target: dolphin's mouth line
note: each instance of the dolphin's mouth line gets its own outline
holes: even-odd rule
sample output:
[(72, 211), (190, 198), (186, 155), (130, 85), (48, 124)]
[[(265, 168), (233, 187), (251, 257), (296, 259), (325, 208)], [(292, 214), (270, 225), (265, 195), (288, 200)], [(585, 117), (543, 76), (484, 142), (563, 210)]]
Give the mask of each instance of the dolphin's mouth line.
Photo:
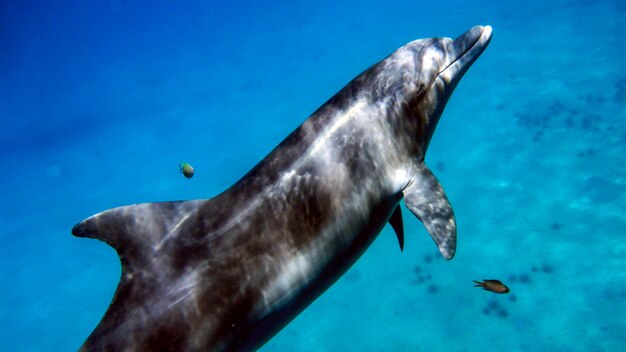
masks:
[[(480, 43), (482, 39), (491, 33), (491, 29), (487, 35), (486, 30), (488, 28), (484, 27), (480, 35), (476, 37), (472, 44), (467, 46), (465, 50), (447, 65), (438, 73), (435, 79), (439, 78), (440, 75), (447, 70), (452, 66), (462, 59)], [(486, 44), (489, 40), (489, 38), (482, 42)], [(479, 54), (481, 53), (476, 53)]]

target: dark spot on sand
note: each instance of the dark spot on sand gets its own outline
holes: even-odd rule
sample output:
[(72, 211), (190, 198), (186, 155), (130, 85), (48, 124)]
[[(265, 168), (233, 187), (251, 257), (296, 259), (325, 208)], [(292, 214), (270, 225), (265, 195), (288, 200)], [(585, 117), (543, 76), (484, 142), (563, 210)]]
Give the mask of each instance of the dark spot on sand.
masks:
[(537, 127), (542, 125), (547, 126), (547, 118), (546, 116), (536, 115), (530, 116), (532, 115), (528, 115), (517, 113), (514, 116), (516, 117), (518, 124), (524, 127)]
[(532, 266), (531, 269), (531, 271), (535, 273), (538, 272), (538, 268), (536, 266)]
[(413, 270), (414, 272), (414, 273), (418, 274), (422, 272), (422, 268), (419, 266), (415, 266)]
[(503, 309), (501, 309), (497, 310), (497, 313), (496, 313), (498, 317), (502, 318), (506, 318), (508, 317), (508, 313), (507, 311)]
[(500, 306), (499, 302), (494, 299), (491, 299), (487, 304), (487, 308), (492, 309), (494, 310), (499, 308)]
[(548, 274), (549, 274), (553, 273), (553, 269), (550, 265), (544, 264), (542, 267), (542, 272)]
[(428, 254), (424, 256), (424, 262), (429, 263), (431, 263), (433, 259), (433, 256), (429, 254)]
[(513, 294), (509, 296), (509, 301), (514, 302), (518, 301), (517, 300), (516, 296)]
[(592, 115), (585, 115), (582, 120), (581, 127), (582, 129), (586, 130), (591, 128), (593, 124), (594, 120), (598, 120)]
[(589, 93), (585, 95), (584, 98), (585, 101), (590, 103), (595, 101), (594, 96)]
[(626, 100), (626, 78), (621, 78), (616, 81), (615, 88), (614, 100), (617, 101), (621, 101)]
[(428, 293), (433, 294), (437, 293), (438, 291), (438, 287), (434, 285), (430, 285), (427, 290)]
[(489, 315), (490, 313), (490, 312), (488, 308), (484, 308), (482, 311), (484, 315)]
[(522, 283), (529, 283), (531, 280), (529, 275), (524, 273), (520, 275), (519, 280)]
[(560, 223), (555, 222), (550, 225), (550, 228), (555, 231), (557, 231), (561, 229), (564, 225)]
[(585, 195), (592, 201), (598, 203), (603, 203), (612, 201), (619, 197), (622, 192), (623, 188), (619, 185), (613, 181), (601, 176), (596, 175), (589, 177), (585, 180), (583, 188)]
[(549, 108), (550, 113), (554, 114), (558, 114), (563, 111), (565, 107), (561, 102), (557, 101), (551, 104)]
[(510, 282), (514, 282), (517, 281), (517, 276), (513, 274), (511, 275), (509, 275), (508, 279)]
[(435, 167), (437, 170), (442, 172), (445, 171), (445, 167), (446, 168), (444, 163), (442, 162), (437, 162), (435, 166)]

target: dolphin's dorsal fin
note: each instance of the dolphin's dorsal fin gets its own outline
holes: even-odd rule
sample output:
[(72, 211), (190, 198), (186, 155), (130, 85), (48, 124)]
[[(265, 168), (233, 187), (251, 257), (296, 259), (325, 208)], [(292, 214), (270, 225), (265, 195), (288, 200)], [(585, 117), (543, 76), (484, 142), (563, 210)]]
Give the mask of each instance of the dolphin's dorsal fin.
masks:
[(120, 207), (108, 210), (92, 216), (77, 224), (72, 230), (73, 236), (95, 238), (107, 243), (117, 251), (122, 259), (132, 259), (128, 257), (137, 257), (141, 254), (157, 251), (161, 245), (169, 239), (178, 235), (178, 229), (185, 220), (195, 213), (200, 206), (205, 200), (146, 203)]
[(424, 225), (437, 246), (443, 257), (448, 260), (454, 256), (456, 248), (456, 222), (452, 208), (442, 187), (432, 172), (428, 169), (424, 163), (420, 163), (416, 168), (410, 183), (403, 192), (406, 206)]
[[(163, 335), (145, 336), (154, 332), (155, 327), (149, 325), (152, 312), (145, 306), (155, 303), (147, 300), (148, 292), (168, 292), (161, 294), (159, 302), (169, 302), (173, 304), (180, 301), (180, 291), (171, 291), (172, 275), (177, 275), (172, 270), (170, 261), (174, 261), (180, 256), (171, 251), (188, 231), (188, 226), (192, 226), (206, 200), (146, 203), (114, 208), (89, 217), (75, 226), (71, 231), (75, 236), (93, 238), (106, 242), (118, 252), (122, 268), (122, 274), (113, 300), (101, 321), (85, 342), (80, 351), (109, 350), (113, 351), (132, 350), (155, 350), (155, 346), (164, 347), (160, 340)], [(141, 343), (138, 347), (132, 344), (134, 338), (138, 338)], [(166, 326), (177, 318), (174, 314), (171, 321), (162, 323)], [(165, 309), (163, 306), (154, 309)]]
[(401, 252), (403, 251), (404, 243), (404, 233), (402, 216), (401, 209), (399, 203), (396, 208), (392, 214), (389, 220), (390, 225), (391, 225), (395, 232), (398, 240)]

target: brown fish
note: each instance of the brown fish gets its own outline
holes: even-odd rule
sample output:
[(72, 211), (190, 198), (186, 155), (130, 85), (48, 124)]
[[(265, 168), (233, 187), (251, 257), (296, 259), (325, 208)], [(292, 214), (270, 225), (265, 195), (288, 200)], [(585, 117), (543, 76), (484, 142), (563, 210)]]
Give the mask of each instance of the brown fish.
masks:
[(485, 290), (500, 294), (505, 294), (510, 292), (509, 288), (504, 284), (501, 281), (493, 279), (488, 279), (490, 280), (483, 280), (482, 282), (474, 280), (472, 281), (477, 284), (473, 287), (481, 287)]

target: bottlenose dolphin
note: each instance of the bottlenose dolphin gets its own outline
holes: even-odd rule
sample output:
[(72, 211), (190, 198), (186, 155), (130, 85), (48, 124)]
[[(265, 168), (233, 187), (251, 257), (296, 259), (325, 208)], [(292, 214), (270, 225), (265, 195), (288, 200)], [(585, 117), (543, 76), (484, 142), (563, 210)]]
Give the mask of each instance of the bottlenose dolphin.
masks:
[(423, 223), (445, 259), (452, 259), (456, 248), (456, 224), (451, 206), (440, 184), (424, 163), (424, 156), (443, 109), (462, 76), (488, 45), (492, 34), (491, 26), (476, 26), (456, 39), (444, 38), (421, 39), (408, 43), (358, 76), (314, 113), (239, 181), (213, 199), (139, 204), (111, 209), (90, 217), (75, 226), (72, 231), (75, 236), (95, 238), (106, 242), (118, 252), (122, 267), (122, 275), (113, 300), (101, 321), (82, 346), (82, 351), (219, 351), (252, 350), (260, 347), (328, 288), (358, 259), (388, 222), (393, 226), (402, 250), (404, 239), (400, 201)]

